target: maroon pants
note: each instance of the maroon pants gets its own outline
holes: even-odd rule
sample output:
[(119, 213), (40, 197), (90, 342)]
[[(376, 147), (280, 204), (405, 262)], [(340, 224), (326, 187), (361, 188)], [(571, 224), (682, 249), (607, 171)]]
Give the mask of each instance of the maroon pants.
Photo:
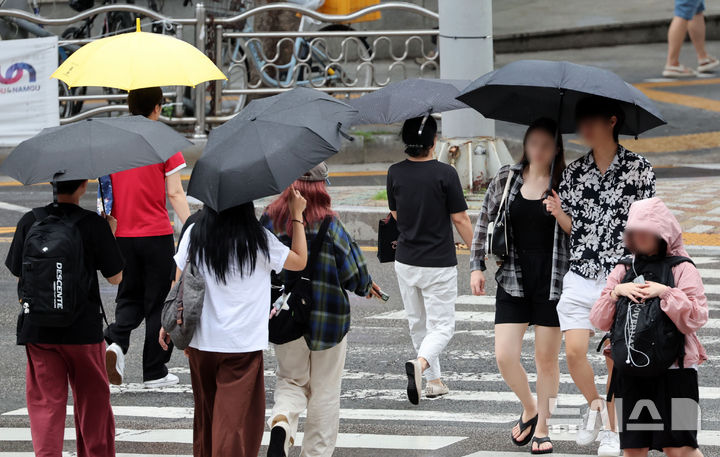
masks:
[(37, 457), (58, 457), (62, 455), (69, 382), (73, 395), (75, 428), (78, 457), (115, 457), (114, 435), (115, 431), (114, 419), (110, 403), (110, 394), (105, 365), (105, 343), (101, 343), (82, 345), (30, 344), (26, 345), (27, 360), (26, 387), (26, 398), (30, 422), (34, 452)]
[(265, 408), (265, 398), (262, 351), (247, 353), (221, 353), (201, 351), (190, 347), (188, 353), (195, 407), (194, 414), (194, 431), (193, 448), (195, 457), (258, 457), (264, 428)]

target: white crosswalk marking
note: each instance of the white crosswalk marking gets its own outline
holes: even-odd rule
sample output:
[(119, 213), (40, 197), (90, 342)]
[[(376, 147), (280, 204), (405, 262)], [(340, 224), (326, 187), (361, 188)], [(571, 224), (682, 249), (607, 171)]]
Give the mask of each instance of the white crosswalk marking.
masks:
[[(407, 380), (400, 362), (412, 351), (409, 339), (404, 347), (386, 346), (390, 333), (401, 331), (407, 335), (404, 311), (385, 307), (372, 315), (354, 319), (347, 359), (377, 362), (354, 365), (349, 362), (343, 376), (338, 444), (344, 455), (373, 455), (393, 456), (405, 451), (410, 455), (462, 455), (466, 457), (517, 457), (529, 455), (527, 448), (515, 452), (497, 451), (485, 442), (475, 441), (476, 435), (470, 430), (507, 430), (517, 418), (521, 406), (497, 371), (493, 371), (495, 354), (493, 349), (495, 297), (460, 295), (457, 300), (455, 340), (464, 344), (451, 344), (444, 353), (445, 359), (454, 361), (442, 374), (451, 389), (450, 395), (439, 399), (422, 401), (417, 408), (408, 404), (404, 387)], [(187, 364), (169, 369), (181, 377), (181, 384), (163, 389), (145, 389), (141, 382), (111, 387), (117, 427), (118, 457), (157, 457), (168, 454), (180, 457), (189, 457), (192, 453), (192, 392)], [(585, 400), (573, 385), (573, 380), (563, 367), (551, 436), (554, 442), (563, 444), (565, 454), (553, 454), (559, 457), (579, 457), (569, 451)], [(699, 334), (712, 363), (720, 362), (720, 298), (720, 269), (714, 266), (720, 263), (720, 254), (713, 251), (714, 256), (694, 257), (709, 296), (710, 320)], [(27, 410), (20, 408), (0, 414), (4, 425), (0, 426), (0, 457), (28, 457), (33, 456)], [(703, 424), (708, 430), (699, 431), (698, 440), (706, 455), (720, 455), (720, 388), (716, 383), (700, 387)], [(525, 333), (522, 358), (534, 391), (536, 378), (533, 356), (534, 329)], [(604, 357), (591, 349), (589, 359), (596, 370), (597, 386), (605, 385)], [(269, 392), (273, 387), (275, 376), (271, 361), (264, 370)], [(71, 449), (75, 438), (75, 430), (66, 428), (66, 449)], [(597, 447), (578, 449), (571, 447), (571, 451), (594, 454)], [(474, 371), (480, 360), (490, 363)], [(301, 445), (303, 436), (300, 432), (294, 445)], [(262, 443), (267, 444), (270, 435), (265, 432)], [(397, 434), (397, 423), (407, 427)], [(68, 418), (72, 416), (72, 406), (67, 407)], [(269, 362), (274, 354), (271, 349), (267, 354)], [(73, 457), (75, 453), (67, 452), (62, 457)], [(20, 452), (10, 452), (10, 444)], [(418, 428), (417, 437), (411, 432)], [(167, 442), (172, 447), (163, 449)]]

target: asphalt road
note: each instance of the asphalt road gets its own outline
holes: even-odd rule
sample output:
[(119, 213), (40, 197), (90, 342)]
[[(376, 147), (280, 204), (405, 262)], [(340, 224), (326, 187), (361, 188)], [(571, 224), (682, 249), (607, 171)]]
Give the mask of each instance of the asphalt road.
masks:
[[(403, 364), (413, 353), (392, 264), (378, 264), (372, 250), (366, 250), (370, 270), (376, 280), (391, 297), (387, 303), (362, 299), (353, 299), (353, 326), (350, 335), (343, 387), (339, 446), (334, 455), (341, 457), (380, 456), (511, 457), (529, 454), (527, 449), (517, 449), (508, 438), (510, 424), (520, 412), (519, 405), (501, 379), (494, 361), (492, 324), (494, 285), (490, 286), (489, 297), (475, 298), (469, 296), (468, 253), (459, 254), (459, 292), (456, 333), (442, 360), (444, 376), (453, 392), (447, 397), (413, 406), (406, 401)], [(180, 377), (181, 385), (165, 390), (146, 390), (141, 387), (140, 364), (143, 328), (134, 334), (126, 368), (127, 384), (120, 389), (113, 388), (112, 401), (116, 414), (119, 453), (150, 455), (191, 455), (192, 397), (187, 363), (183, 355), (176, 352), (168, 366)], [(24, 398), (25, 357), (23, 348), (15, 345), (16, 294), (15, 281), (4, 268), (0, 270), (0, 456), (25, 456), (32, 451)], [(700, 368), (703, 428), (700, 439), (706, 456), (720, 456), (720, 372), (718, 368), (720, 337), (720, 251), (701, 251), (696, 260), (706, 279), (712, 308), (711, 323), (700, 333), (711, 360)], [(5, 258), (13, 226), (21, 214), (22, 208), (40, 205), (50, 196), (46, 186), (28, 188), (1, 186), (0, 194), (0, 257)], [(575, 455), (594, 454), (596, 447), (578, 448), (573, 441), (573, 433), (562, 430), (578, 419), (577, 408), (583, 402), (569, 377), (565, 361), (561, 357), (561, 381), (559, 406), (570, 408), (558, 418), (558, 428), (553, 433), (557, 453)], [(265, 354), (267, 403), (272, 404), (274, 358), (271, 350)], [(532, 333), (528, 333), (523, 354), (526, 367), (532, 378), (535, 371), (532, 361)], [(113, 314), (115, 287), (103, 285), (102, 292), (107, 312)], [(594, 353), (590, 355), (601, 385), (604, 381), (604, 361)], [(69, 432), (66, 451), (74, 450), (74, 433)], [(83, 206), (93, 208), (92, 198), (85, 198)], [(72, 418), (68, 417), (67, 426), (72, 428)], [(292, 455), (299, 455), (296, 447)]]

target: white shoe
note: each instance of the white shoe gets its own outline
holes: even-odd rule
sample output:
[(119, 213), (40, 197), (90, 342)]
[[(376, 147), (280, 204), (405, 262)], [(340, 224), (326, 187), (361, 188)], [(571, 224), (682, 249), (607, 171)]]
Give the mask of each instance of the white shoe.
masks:
[(427, 383), (425, 390), (425, 398), (435, 398), (449, 394), (449, 389), (445, 383), (438, 384), (432, 383)]
[(158, 388), (171, 386), (179, 383), (179, 378), (175, 375), (169, 372), (165, 377), (158, 379), (154, 380), (144, 381), (144, 388)]
[(618, 433), (608, 430), (602, 430), (599, 434), (598, 438), (600, 442), (597, 455), (601, 457), (616, 457), (621, 455), (620, 442)]
[(124, 355), (120, 345), (113, 343), (106, 348), (106, 367), (109, 383), (115, 385), (121, 385), (123, 381), (124, 365)]
[(595, 442), (602, 426), (602, 419), (599, 411), (589, 408), (588, 407), (583, 416), (583, 420), (576, 437), (576, 443), (581, 446), (586, 446)]
[(419, 405), (420, 396), (422, 389), (422, 371), (420, 361), (416, 359), (406, 362), (405, 367), (408, 378), (407, 393), (409, 401), (415, 405)]
[(698, 63), (697, 72), (700, 73), (708, 73), (712, 72), (720, 66), (720, 62), (716, 57), (709, 56), (705, 59), (704, 59)]
[(676, 66), (665, 66), (665, 67), (662, 73), (663, 77), (672, 78), (678, 78), (693, 77), (697, 75), (695, 71), (683, 65), (678, 65)]

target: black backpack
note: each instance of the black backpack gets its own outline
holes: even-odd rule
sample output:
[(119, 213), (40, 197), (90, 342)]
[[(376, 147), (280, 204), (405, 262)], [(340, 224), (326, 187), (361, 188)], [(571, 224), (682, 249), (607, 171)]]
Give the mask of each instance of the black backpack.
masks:
[(80, 209), (68, 215), (60, 211), (49, 211), (44, 208), (37, 208), (32, 210), (36, 220), (27, 233), (23, 247), (22, 270), (19, 287), (23, 312), (31, 324), (46, 327), (66, 327), (71, 325), (83, 310), (89, 292), (91, 277), (86, 268), (82, 236), (76, 224), (88, 214)]
[[(661, 298), (655, 297), (639, 304), (632, 303), (627, 297), (620, 297), (617, 302), (614, 322), (610, 331), (611, 352), (615, 368), (619, 374), (644, 377), (661, 375), (676, 361), (682, 369), (685, 353), (685, 337), (665, 312), (660, 307)], [(636, 259), (633, 266), (633, 259), (624, 259), (620, 263), (628, 268), (622, 283), (633, 281), (637, 276), (642, 275), (646, 281), (652, 281), (674, 287), (673, 267), (685, 262), (693, 263), (688, 257), (670, 256), (659, 259)]]

